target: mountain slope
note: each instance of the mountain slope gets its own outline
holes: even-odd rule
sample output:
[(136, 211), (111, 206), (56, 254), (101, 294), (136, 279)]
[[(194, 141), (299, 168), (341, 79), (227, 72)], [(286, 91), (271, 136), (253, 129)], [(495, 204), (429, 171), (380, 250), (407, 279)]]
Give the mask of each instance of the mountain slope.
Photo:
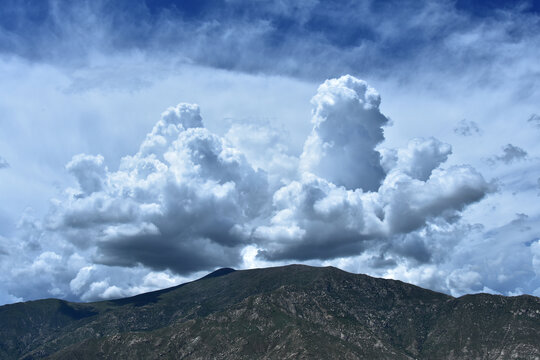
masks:
[(78, 304), (52, 299), (0, 306), (0, 358), (50, 359), (92, 359), (96, 358), (163, 359), (254, 359), (311, 359), (315, 358), (372, 359), (450, 358), (459, 359), (486, 358), (540, 358), (540, 299), (532, 296), (506, 297), (481, 294), (455, 298), (401, 282), (348, 273), (332, 267), (324, 268), (293, 265), (283, 267), (238, 271), (222, 269), (199, 280), (175, 287), (120, 300)]

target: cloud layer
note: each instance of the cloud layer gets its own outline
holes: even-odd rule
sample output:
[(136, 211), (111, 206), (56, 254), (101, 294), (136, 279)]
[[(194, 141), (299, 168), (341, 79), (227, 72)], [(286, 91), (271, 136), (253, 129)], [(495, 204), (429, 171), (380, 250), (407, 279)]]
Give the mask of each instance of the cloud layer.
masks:
[[(538, 29), (538, 7), (533, 0), (511, 5), (505, 2), (477, 3), (444, 0), (430, 1), (337, 1), (302, 0), (289, 2), (275, 1), (253, 4), (235, 0), (215, 0), (179, 2), (165, 1), (121, 0), (112, 4), (106, 1), (76, 1), (50, 0), (27, 6), (17, 1), (8, 0), (0, 17), (0, 51), (33, 60), (80, 64), (99, 53), (142, 52), (150, 56), (173, 58), (180, 61), (226, 69), (298, 76), (319, 79), (347, 72), (365, 71), (382, 75), (390, 73), (397, 69), (408, 69), (419, 63), (425, 68), (461, 73), (464, 66), (477, 66), (479, 78), (488, 73), (496, 73), (510, 61), (519, 60), (523, 53), (537, 52), (534, 46), (538, 41), (538, 33), (529, 29)], [(514, 68), (521, 74), (531, 74), (526, 67)]]

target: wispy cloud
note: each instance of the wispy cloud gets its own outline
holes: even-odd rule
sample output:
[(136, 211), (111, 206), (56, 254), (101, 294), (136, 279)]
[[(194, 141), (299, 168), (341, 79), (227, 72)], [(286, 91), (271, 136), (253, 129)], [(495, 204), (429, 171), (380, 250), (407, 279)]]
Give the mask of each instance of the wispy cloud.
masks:
[(538, 33), (529, 29), (538, 27), (538, 16), (525, 6), (503, 7), (484, 12), (481, 17), (471, 9), (449, 1), (402, 2), (350, 1), (345, 2), (327, 1), (271, 2), (248, 4), (242, 1), (210, 1), (177, 3), (167, 2), (122, 1), (113, 3), (102, 1), (81, 1), (73, 2), (50, 0), (35, 6), (26, 6), (21, 2), (9, 1), (4, 8), (0, 29), (4, 53), (18, 55), (29, 59), (76, 65), (87, 62), (100, 54), (142, 52), (148, 57), (157, 58), (166, 56), (180, 61), (233, 70), (298, 76), (320, 80), (345, 73), (358, 73), (381, 76), (387, 74), (406, 76), (405, 68), (421, 67), (424, 72), (444, 70), (456, 74), (474, 68), (479, 80), (488, 80), (491, 75), (501, 72), (509, 62), (519, 63), (514, 73), (530, 75), (535, 64), (522, 61), (522, 53), (537, 53)]

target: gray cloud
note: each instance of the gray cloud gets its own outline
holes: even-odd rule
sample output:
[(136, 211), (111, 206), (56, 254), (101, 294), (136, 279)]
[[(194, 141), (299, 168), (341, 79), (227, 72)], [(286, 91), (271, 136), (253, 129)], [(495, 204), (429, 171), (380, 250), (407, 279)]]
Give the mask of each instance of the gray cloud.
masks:
[[(538, 240), (538, 217), (532, 217), (522, 214), (517, 214), (512, 221), (495, 228), (478, 232), (467, 239), (467, 246), (462, 246), (453, 254), (454, 260), (448, 262), (448, 271), (450, 275), (447, 281), (452, 281), (448, 285), (453, 295), (461, 295), (467, 293), (483, 291), (488, 292), (498, 292), (511, 295), (518, 295), (525, 292), (540, 295), (540, 279), (534, 275), (540, 270), (536, 259), (536, 252)], [(465, 272), (476, 279), (472, 282), (461, 282), (452, 280), (458, 280), (459, 276), (454, 276)]]
[(4, 158), (0, 156), (0, 169), (7, 168), (10, 166), (8, 162)]
[(81, 189), (85, 195), (89, 195), (95, 192), (102, 190), (103, 185), (102, 181), (108, 169), (104, 165), (104, 159), (102, 155), (94, 156), (81, 154), (73, 157), (73, 158), (66, 166), (66, 168), (77, 180)]
[(531, 114), (527, 121), (532, 125), (540, 128), (540, 115), (536, 114)]
[(518, 161), (526, 159), (528, 155), (526, 151), (519, 147), (511, 144), (507, 144), (502, 148), (503, 152), (503, 155), (494, 156), (487, 160), (492, 164), (498, 162), (502, 162), (508, 164)]
[(525, 293), (540, 296), (540, 248), (538, 216), (533, 217), (522, 214), (516, 214), (513, 220), (498, 226), (487, 228), (479, 224), (467, 224), (464, 218), (452, 223), (436, 220), (423, 228), (396, 238), (391, 242), (382, 243), (379, 248), (375, 247), (364, 256), (327, 261), (325, 265), (334, 264), (351, 271), (366, 269), (379, 276), (394, 278), (424, 286), (456, 296), (472, 293), (483, 292), (515, 296)]
[(469, 121), (465, 119), (462, 119), (457, 125), (454, 129), (454, 132), (459, 135), (464, 136), (470, 136), (477, 135), (481, 134), (481, 131), (477, 123), (473, 121)]

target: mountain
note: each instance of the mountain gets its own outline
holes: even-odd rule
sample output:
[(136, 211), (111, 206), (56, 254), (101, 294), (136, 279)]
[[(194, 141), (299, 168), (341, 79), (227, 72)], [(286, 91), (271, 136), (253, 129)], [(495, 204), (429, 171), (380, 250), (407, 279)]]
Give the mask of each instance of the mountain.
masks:
[(7, 359), (272, 359), (540, 359), (540, 298), (529, 296), (508, 297), (484, 294), (470, 295), (456, 298), (401, 282), (348, 273), (332, 267), (319, 268), (300, 265), (237, 271), (231, 269), (221, 269), (199, 280), (166, 289), (117, 300), (88, 303), (73, 303), (55, 299), (50, 299), (0, 306), (0, 359)]

